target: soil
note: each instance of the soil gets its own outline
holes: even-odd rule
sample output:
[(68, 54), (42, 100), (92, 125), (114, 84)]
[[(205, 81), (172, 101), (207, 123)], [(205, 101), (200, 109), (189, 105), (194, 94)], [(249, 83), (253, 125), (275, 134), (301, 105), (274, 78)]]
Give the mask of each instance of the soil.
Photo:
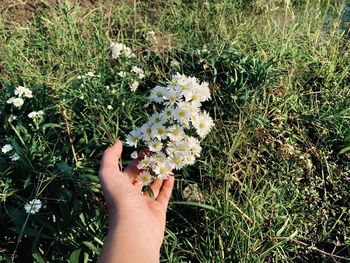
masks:
[[(4, 0), (0, 0), (0, 17), (4, 19), (7, 23), (24, 24), (31, 20), (38, 14), (50, 7), (53, 7), (63, 3), (63, 0)], [(92, 6), (96, 4), (99, 0), (71, 0), (67, 2), (77, 3), (82, 6)]]

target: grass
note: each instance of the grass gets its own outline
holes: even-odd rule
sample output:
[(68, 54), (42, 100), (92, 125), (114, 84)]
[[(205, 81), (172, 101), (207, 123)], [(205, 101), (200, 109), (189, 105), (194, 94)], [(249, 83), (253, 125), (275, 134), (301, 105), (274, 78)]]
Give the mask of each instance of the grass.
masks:
[[(205, 107), (215, 119), (215, 129), (202, 144), (205, 150), (195, 166), (184, 169), (178, 177), (169, 209), (167, 228), (160, 262), (345, 262), (350, 259), (349, 238), (350, 234), (349, 207), (350, 172), (349, 159), (350, 134), (349, 65), (349, 19), (344, 16), (348, 3), (343, 1), (176, 1), (152, 1), (115, 3), (106, 1), (94, 3), (65, 1), (55, 4), (40, 0), (28, 21), (16, 19), (16, 12), (26, 4), (2, 6), (0, 21), (0, 73), (2, 81), (0, 88), (0, 146), (10, 142), (21, 159), (14, 163), (6, 155), (0, 155), (0, 260), (7, 262), (23, 262), (31, 258), (36, 262), (95, 262), (107, 231), (106, 209), (97, 176), (97, 172), (102, 152), (116, 137), (122, 138), (148, 117), (143, 107), (150, 88), (178, 71), (210, 82), (213, 98)], [(13, 110), (5, 102), (11, 95), (15, 86), (24, 84), (33, 90), (34, 98), (19, 110)], [(129, 87), (132, 77), (117, 78), (118, 71), (129, 71), (133, 64), (144, 68), (147, 76), (136, 93), (131, 93)], [(111, 41), (123, 42), (137, 54), (135, 59), (111, 60), (108, 48)], [(39, 213), (29, 216), (24, 212), (23, 204), (37, 196), (45, 205)], [(197, 183), (201, 196), (188, 201), (183, 195), (184, 188)], [(26, 117), (29, 112), (41, 109), (45, 111), (43, 122), (34, 123)], [(151, 30), (157, 33), (152, 43), (146, 41), (144, 35)], [(77, 79), (90, 71), (94, 71), (99, 77)], [(18, 120), (9, 124), (7, 120), (11, 113), (18, 115)], [(125, 149), (125, 164), (128, 159), (131, 149)], [(114, 110), (108, 110), (106, 105), (112, 105)]]

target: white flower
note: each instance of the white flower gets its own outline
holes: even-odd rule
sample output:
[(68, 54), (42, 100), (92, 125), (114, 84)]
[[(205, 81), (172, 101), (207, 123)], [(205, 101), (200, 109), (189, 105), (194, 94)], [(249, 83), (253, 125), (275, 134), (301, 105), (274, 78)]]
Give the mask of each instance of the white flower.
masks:
[(138, 176), (137, 178), (139, 183), (143, 186), (145, 186), (149, 185), (152, 181), (152, 179), (153, 179), (151, 174), (147, 171), (142, 171)]
[(90, 72), (87, 73), (86, 76), (91, 77), (95, 77), (95, 73), (90, 71)]
[(174, 115), (175, 119), (177, 119), (179, 123), (183, 124), (188, 122), (190, 120), (191, 116), (191, 114), (188, 108), (186, 103), (182, 102), (183, 103), (179, 103), (177, 107), (175, 109)]
[(204, 112), (204, 113), (198, 115), (198, 118), (194, 121), (193, 122), (194, 127), (195, 127), (198, 134), (201, 138), (204, 138), (209, 132), (214, 125), (213, 119), (210, 117), (208, 113)]
[(110, 46), (111, 54), (112, 54), (112, 58), (115, 59), (119, 58), (121, 55), (125, 55), (128, 58), (136, 56), (132, 53), (131, 49), (122, 43), (116, 43), (112, 42)]
[(113, 110), (113, 107), (111, 105), (107, 105), (107, 109), (109, 110)]
[(165, 139), (167, 135), (166, 133), (166, 129), (163, 125), (159, 124), (156, 124), (152, 126), (152, 132), (154, 137), (160, 140)]
[(34, 199), (30, 201), (24, 205), (24, 208), (27, 214), (34, 214), (38, 212), (41, 208), (42, 206), (42, 202), (38, 199)]
[(161, 163), (166, 161), (167, 160), (167, 156), (162, 152), (160, 151), (156, 153), (151, 156), (150, 158), (152, 161), (152, 163)]
[(163, 146), (162, 142), (158, 140), (152, 140), (148, 142), (148, 146), (150, 151), (154, 152), (158, 152), (162, 150)]
[(2, 152), (5, 154), (13, 150), (13, 149), (12, 145), (8, 144), (4, 145), (2, 148)]
[(15, 98), (12, 103), (15, 107), (19, 108), (24, 104), (24, 100), (21, 98)]
[(152, 124), (148, 123), (146, 123), (142, 125), (140, 129), (141, 131), (141, 139), (145, 141), (147, 141), (151, 140), (154, 136), (152, 130)]
[(8, 104), (12, 104), (16, 107), (19, 108), (24, 104), (24, 100), (21, 98), (11, 97), (13, 98), (8, 99), (7, 102)]
[(200, 84), (198, 88), (200, 96), (200, 101), (203, 102), (211, 98), (209, 86), (209, 84), (205, 82), (204, 82)]
[(172, 89), (169, 89), (168, 91), (167, 89), (164, 95), (165, 95), (165, 100), (167, 100), (163, 103), (166, 105), (175, 105), (177, 103), (182, 101), (181, 96), (179, 93)]
[(178, 141), (182, 140), (185, 134), (184, 131), (183, 127), (178, 125), (172, 125), (174, 126), (169, 127), (167, 131), (167, 136), (168, 136), (170, 140), (174, 141)]
[(20, 158), (18, 154), (16, 153), (10, 157), (11, 161), (18, 161)]
[(185, 164), (184, 159), (184, 155), (179, 153), (175, 153), (170, 159), (169, 161), (170, 165), (173, 168), (171, 169), (175, 169), (178, 170), (183, 168)]
[(155, 32), (154, 31), (150, 31), (146, 33), (146, 40), (150, 42), (154, 42), (155, 40)]
[(44, 115), (44, 111), (41, 110), (37, 112), (35, 111), (34, 111), (28, 114), (28, 117), (32, 119), (38, 118), (43, 116)]
[(139, 85), (139, 82), (138, 81), (134, 81), (131, 85), (130, 88), (132, 92), (135, 92), (137, 89)]
[(15, 88), (14, 94), (20, 97), (32, 98), (33, 97), (32, 92), (30, 89), (23, 86), (19, 86)]
[(127, 72), (123, 71), (121, 71), (118, 73), (116, 74), (122, 78), (126, 77), (127, 76)]
[(187, 144), (188, 142), (188, 147), (192, 153), (194, 155), (198, 157), (199, 157), (201, 152), (202, 148), (200, 145), (200, 144), (199, 140), (193, 137), (189, 136), (186, 138)]
[(133, 159), (137, 159), (138, 158), (138, 154), (137, 151), (133, 151), (131, 154), (131, 158)]
[(149, 123), (153, 125), (161, 125), (165, 123), (167, 119), (163, 117), (163, 115), (158, 113), (154, 113), (154, 115), (153, 113), (149, 120)]
[(166, 120), (170, 120), (174, 118), (174, 114), (175, 108), (171, 107), (166, 107), (160, 114), (162, 119)]
[(146, 155), (143, 159), (138, 162), (137, 167), (137, 168), (141, 170), (145, 170), (149, 169), (152, 165), (152, 161), (153, 162), (151, 158), (147, 156)]
[(184, 165), (193, 165), (195, 162), (195, 156), (190, 154), (188, 154), (184, 156), (184, 160), (182, 161), (184, 161)]
[(138, 129), (136, 130), (131, 131), (129, 135), (127, 135), (126, 142), (129, 146), (132, 146), (137, 147), (137, 145), (141, 138), (141, 130)]
[(151, 91), (150, 100), (155, 102), (157, 103), (161, 103), (166, 99), (165, 95), (167, 91), (165, 87), (157, 85)]
[(17, 116), (16, 116), (12, 114), (11, 114), (8, 119), (9, 122), (11, 122), (17, 119)]
[(158, 178), (162, 179), (166, 179), (171, 175), (173, 174), (171, 170), (171, 167), (168, 161), (164, 161), (166, 162), (161, 162), (157, 163), (153, 169), (153, 170), (156, 174)]
[(136, 66), (133, 66), (131, 70), (131, 72), (135, 73), (138, 77), (140, 80), (144, 78), (145, 76), (144, 71), (140, 68)]

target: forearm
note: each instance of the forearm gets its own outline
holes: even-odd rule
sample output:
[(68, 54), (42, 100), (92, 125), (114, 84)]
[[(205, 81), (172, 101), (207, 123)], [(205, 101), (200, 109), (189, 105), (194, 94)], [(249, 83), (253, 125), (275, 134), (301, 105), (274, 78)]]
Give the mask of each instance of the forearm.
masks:
[(148, 241), (150, 237), (148, 233), (145, 233), (145, 229), (140, 225), (130, 224), (130, 222), (126, 222), (125, 224), (121, 223), (115, 224), (111, 224), (99, 259), (99, 263), (159, 263), (160, 252), (157, 247), (152, 246), (152, 242)]

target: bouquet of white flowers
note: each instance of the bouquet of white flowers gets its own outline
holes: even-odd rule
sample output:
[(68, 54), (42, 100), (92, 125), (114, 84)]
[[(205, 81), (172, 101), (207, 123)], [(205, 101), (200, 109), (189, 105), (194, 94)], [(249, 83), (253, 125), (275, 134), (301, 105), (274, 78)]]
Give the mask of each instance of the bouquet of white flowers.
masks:
[[(127, 137), (126, 141), (128, 145), (136, 147), (140, 144), (148, 148), (149, 152), (140, 160), (137, 166), (141, 171), (138, 177), (139, 182), (144, 186), (148, 186), (156, 177), (166, 179), (172, 172), (172, 170), (178, 170), (187, 165), (194, 165), (196, 157), (199, 157), (202, 149), (199, 140), (192, 135), (198, 134), (200, 138), (204, 139), (214, 125), (213, 120), (208, 113), (200, 109), (201, 103), (210, 99), (210, 92), (208, 83), (204, 82), (200, 83), (196, 78), (187, 76), (177, 73), (166, 86), (156, 86), (151, 91), (150, 102), (154, 102), (162, 106), (159, 112), (154, 113), (147, 122), (140, 127), (132, 131)], [(132, 158), (138, 158), (137, 152), (133, 152)]]

